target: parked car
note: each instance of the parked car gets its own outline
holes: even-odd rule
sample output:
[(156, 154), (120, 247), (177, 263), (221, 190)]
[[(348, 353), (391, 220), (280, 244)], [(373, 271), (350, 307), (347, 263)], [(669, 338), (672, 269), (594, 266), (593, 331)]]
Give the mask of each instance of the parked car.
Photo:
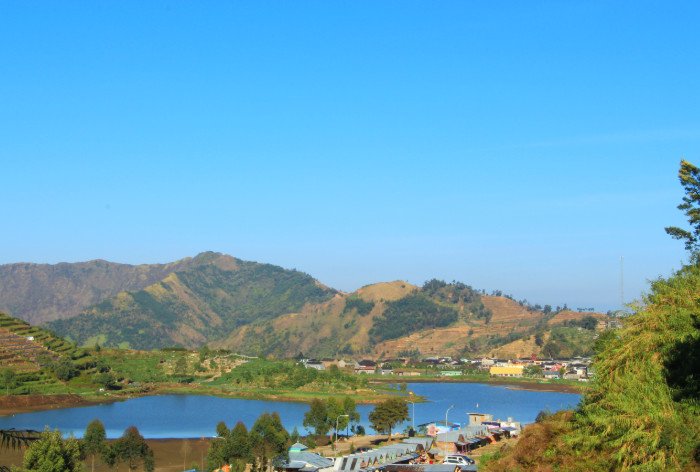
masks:
[(443, 461), (444, 464), (471, 465), (475, 464), (474, 460), (465, 455), (447, 455)]

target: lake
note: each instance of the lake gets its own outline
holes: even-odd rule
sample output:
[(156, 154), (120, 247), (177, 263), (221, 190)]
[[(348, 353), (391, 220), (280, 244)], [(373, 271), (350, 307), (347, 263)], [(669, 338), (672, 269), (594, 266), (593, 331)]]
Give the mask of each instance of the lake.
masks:
[[(302, 425), (304, 413), (309, 409), (308, 404), (300, 403), (234, 399), (195, 395), (161, 395), (131, 399), (108, 404), (25, 413), (0, 418), (0, 430), (10, 428), (43, 430), (46, 426), (80, 438), (90, 420), (98, 418), (103, 422), (110, 438), (119, 437), (128, 426), (135, 425), (144, 437), (151, 438), (194, 438), (214, 436), (216, 424), (223, 419), (230, 428), (238, 421), (243, 421), (249, 429), (261, 413), (277, 411), (289, 432), (296, 426), (301, 434), (306, 434)], [(517, 390), (501, 386), (471, 383), (408, 383), (408, 389), (429, 400), (425, 403), (409, 404), (409, 416), (415, 411), (415, 425), (444, 419), (446, 411), (451, 405), (448, 418), (450, 422), (467, 423), (466, 412), (476, 411), (493, 414), (495, 418), (506, 419), (511, 416), (515, 420), (531, 424), (541, 410), (555, 411), (574, 407), (580, 401), (580, 395), (567, 393)], [(361, 422), (370, 433), (367, 417), (373, 405), (358, 405), (358, 411), (361, 416)]]

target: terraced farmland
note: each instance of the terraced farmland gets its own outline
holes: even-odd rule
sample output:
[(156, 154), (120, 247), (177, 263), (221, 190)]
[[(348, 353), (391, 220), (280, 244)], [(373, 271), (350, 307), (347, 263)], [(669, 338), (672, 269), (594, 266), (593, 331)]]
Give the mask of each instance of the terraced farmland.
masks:
[(42, 358), (55, 360), (60, 356), (65, 356), (76, 359), (86, 356), (85, 352), (77, 348), (71, 343), (55, 336), (42, 328), (32, 326), (27, 323), (4, 314), (0, 312), (0, 363), (4, 367), (9, 367), (18, 372), (35, 372), (41, 369), (40, 362)]

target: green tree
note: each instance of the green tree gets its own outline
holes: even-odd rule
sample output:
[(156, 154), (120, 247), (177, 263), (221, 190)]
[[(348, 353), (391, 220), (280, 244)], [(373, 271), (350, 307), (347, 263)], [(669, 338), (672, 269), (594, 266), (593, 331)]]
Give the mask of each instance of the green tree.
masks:
[(58, 380), (67, 381), (74, 377), (78, 375), (78, 370), (70, 359), (66, 357), (61, 357), (58, 361), (51, 363), (51, 369)]
[(290, 434), (290, 442), (293, 443), (299, 442), (300, 438), (300, 435), (296, 426), (295, 426)]
[(217, 436), (221, 438), (226, 438), (230, 432), (225, 422), (222, 421), (217, 424), (216, 429)]
[(229, 436), (230, 438), (231, 450), (234, 458), (239, 459), (246, 460), (250, 457), (251, 451), (251, 444), (250, 435), (244, 423), (239, 420), (231, 431)]
[(83, 452), (91, 456), (91, 470), (94, 472), (95, 455), (104, 455), (107, 446), (106, 441), (106, 434), (104, 426), (100, 420), (96, 419), (88, 424), (82, 442)]
[(198, 354), (198, 358), (200, 363), (205, 361), (208, 356), (210, 352), (209, 348), (207, 346), (203, 346), (199, 349)]
[(282, 424), (279, 415), (276, 413), (264, 413), (257, 419), (250, 432), (251, 451), (258, 462), (259, 466), (265, 470), (269, 467), (270, 461), (276, 457), (287, 453), (287, 449), (289, 445), (289, 435)]
[(535, 334), (535, 343), (538, 347), (542, 347), (544, 344), (543, 333), (539, 332)]
[(23, 463), (24, 470), (28, 472), (77, 472), (82, 470), (82, 463), (79, 443), (75, 438), (63, 439), (59, 430), (51, 431), (47, 429), (41, 435), (40, 439), (32, 443), (27, 450), (24, 456)]
[(179, 356), (176, 362), (174, 369), (174, 374), (177, 376), (183, 376), (187, 375), (187, 361), (184, 355), (180, 356)]
[(1, 385), (5, 388), (6, 394), (9, 394), (9, 390), (16, 388), (17, 384), (17, 375), (11, 368), (5, 368), (0, 371), (0, 379)]
[(541, 367), (537, 365), (528, 365), (523, 369), (523, 373), (525, 376), (532, 377), (542, 377), (542, 372), (543, 372)]
[(406, 401), (400, 398), (391, 398), (381, 403), (377, 404), (374, 409), (369, 415), (369, 420), (375, 430), (381, 433), (388, 434), (391, 441), (391, 431), (393, 427), (409, 418), (408, 413), (408, 409)]
[(115, 376), (110, 372), (100, 372), (95, 374), (93, 378), (94, 382), (102, 387), (106, 389), (116, 389), (117, 385)]
[(690, 226), (690, 230), (683, 229), (678, 227), (672, 226), (665, 228), (666, 233), (676, 239), (684, 241), (686, 250), (690, 252), (694, 258), (700, 249), (700, 169), (687, 161), (681, 160), (678, 176), (685, 193), (681, 203), (677, 208), (683, 211), (687, 218)]
[(331, 428), (329, 421), (329, 415), (327, 403), (320, 399), (313, 399), (310, 405), (310, 409), (304, 414), (303, 426), (308, 429), (312, 427), (316, 435), (326, 435)]
[(343, 402), (343, 413), (349, 415), (348, 421), (351, 423), (357, 423), (360, 419), (360, 415), (357, 409), (356, 403), (354, 399), (350, 397), (344, 397)]
[(105, 462), (111, 466), (121, 462), (126, 462), (130, 471), (135, 470), (141, 462), (146, 472), (153, 472), (154, 466), (153, 453), (143, 437), (135, 426), (131, 426), (124, 431), (121, 438), (117, 439), (109, 448), (105, 456)]

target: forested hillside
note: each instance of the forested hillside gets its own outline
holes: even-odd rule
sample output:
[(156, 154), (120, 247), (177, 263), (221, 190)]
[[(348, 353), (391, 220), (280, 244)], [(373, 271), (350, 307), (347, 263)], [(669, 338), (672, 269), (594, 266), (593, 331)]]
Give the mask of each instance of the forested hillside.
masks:
[(211, 253), (200, 257), (200, 264), (181, 271), (173, 272), (162, 280), (139, 291), (121, 293), (85, 310), (82, 314), (69, 320), (60, 320), (49, 324), (50, 329), (81, 344), (116, 346), (146, 349), (177, 345), (188, 347), (196, 347), (224, 336), (236, 328), (254, 321), (260, 321), (298, 310), (308, 303), (319, 303), (332, 297), (335, 292), (319, 283), (307, 274), (270, 265), (241, 261), (225, 255)]

